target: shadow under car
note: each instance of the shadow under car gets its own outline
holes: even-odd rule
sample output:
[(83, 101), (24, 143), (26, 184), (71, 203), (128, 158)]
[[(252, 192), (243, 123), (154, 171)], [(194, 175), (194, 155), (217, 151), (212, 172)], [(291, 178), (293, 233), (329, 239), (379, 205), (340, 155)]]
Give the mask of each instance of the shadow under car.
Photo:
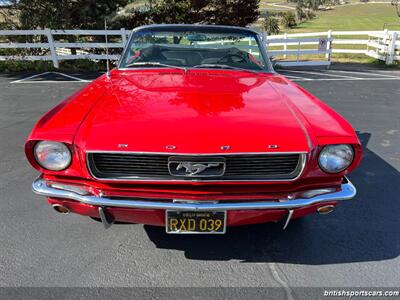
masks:
[(338, 205), (336, 210), (328, 215), (313, 215), (291, 222), (286, 230), (282, 231), (282, 223), (272, 223), (228, 228), (226, 235), (169, 235), (165, 233), (165, 228), (149, 226), (143, 226), (150, 239), (157, 248), (179, 250), (184, 252), (186, 258), (200, 260), (227, 260), (236, 259), (245, 262), (279, 262), (284, 263), (317, 265), (356, 262), (385, 260), (395, 258), (400, 254), (400, 228), (399, 223), (400, 201), (400, 179), (399, 172), (376, 154), (366, 147), (370, 138), (370, 133), (357, 133), (363, 146), (363, 159), (361, 165), (349, 177), (359, 191), (354, 200)]

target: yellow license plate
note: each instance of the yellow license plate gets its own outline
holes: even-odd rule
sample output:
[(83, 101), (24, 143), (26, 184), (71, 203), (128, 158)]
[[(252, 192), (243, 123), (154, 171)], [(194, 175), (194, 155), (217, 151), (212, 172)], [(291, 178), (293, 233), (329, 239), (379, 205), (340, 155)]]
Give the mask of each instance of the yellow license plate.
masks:
[(197, 234), (224, 234), (226, 230), (226, 211), (214, 212), (197, 212), (175, 211), (166, 211), (166, 232), (176, 234), (186, 234), (190, 233)]

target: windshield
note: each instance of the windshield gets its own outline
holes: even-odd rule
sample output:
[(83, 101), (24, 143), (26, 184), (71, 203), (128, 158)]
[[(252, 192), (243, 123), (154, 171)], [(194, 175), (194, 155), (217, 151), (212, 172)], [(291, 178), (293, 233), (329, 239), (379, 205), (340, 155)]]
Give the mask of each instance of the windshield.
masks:
[(120, 62), (119, 68), (145, 68), (164, 67), (187, 68), (207, 68), (230, 69), (237, 69), (253, 71), (269, 71), (270, 69), (268, 62), (262, 54), (256, 33), (245, 30), (229, 30), (229, 28), (215, 28), (190, 28), (162, 27), (146, 28), (146, 27), (133, 32), (128, 45)]

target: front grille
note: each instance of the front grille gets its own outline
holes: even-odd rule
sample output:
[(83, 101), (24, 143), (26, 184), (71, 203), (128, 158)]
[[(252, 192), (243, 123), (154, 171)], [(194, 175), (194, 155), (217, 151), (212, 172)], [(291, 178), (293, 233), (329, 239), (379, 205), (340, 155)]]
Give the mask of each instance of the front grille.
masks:
[[(87, 157), (89, 170), (94, 177), (100, 179), (159, 180), (210, 180), (214, 181), (233, 180), (291, 180), (297, 177), (302, 170), (303, 164), (305, 158), (304, 154), (240, 154), (226, 155), (193, 155), (147, 154), (125, 153), (88, 153)], [(214, 177), (190, 176), (175, 176), (170, 174), (168, 167), (169, 159), (173, 157), (175, 160), (180, 157), (186, 161), (191, 161), (204, 163), (208, 161), (225, 160), (225, 171), (223, 175)]]

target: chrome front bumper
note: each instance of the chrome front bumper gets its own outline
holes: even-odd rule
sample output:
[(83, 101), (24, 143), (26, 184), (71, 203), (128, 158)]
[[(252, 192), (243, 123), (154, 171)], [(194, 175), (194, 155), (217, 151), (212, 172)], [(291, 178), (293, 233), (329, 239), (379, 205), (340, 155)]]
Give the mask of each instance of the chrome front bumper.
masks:
[(50, 187), (43, 178), (38, 178), (33, 182), (32, 187), (34, 193), (47, 197), (73, 200), (90, 205), (101, 207), (119, 207), (128, 208), (151, 209), (162, 209), (188, 211), (212, 211), (235, 210), (251, 210), (274, 209), (282, 209), (291, 210), (315, 204), (322, 204), (328, 202), (342, 201), (352, 199), (356, 194), (356, 188), (346, 177), (341, 185), (341, 190), (333, 192), (318, 195), (308, 198), (283, 199), (276, 201), (262, 201), (254, 202), (248, 201), (229, 203), (211, 203), (207, 201), (204, 203), (180, 199), (178, 199), (183, 201), (169, 202), (159, 202), (151, 200), (146, 201), (142, 200), (128, 199), (113, 199), (104, 197), (100, 197), (92, 195), (81, 195), (73, 191)]

